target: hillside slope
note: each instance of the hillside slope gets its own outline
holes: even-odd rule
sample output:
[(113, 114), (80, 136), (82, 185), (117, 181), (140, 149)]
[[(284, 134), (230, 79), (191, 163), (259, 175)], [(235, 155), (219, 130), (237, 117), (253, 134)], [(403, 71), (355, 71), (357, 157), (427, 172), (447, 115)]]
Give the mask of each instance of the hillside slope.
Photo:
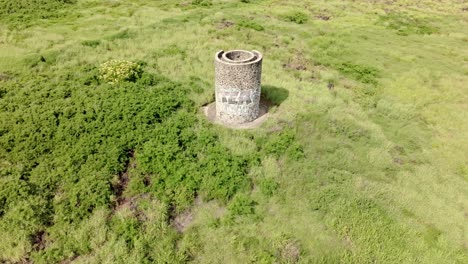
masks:
[[(0, 0), (0, 238), (0, 263), (412, 263), (468, 263), (468, 6), (461, 1), (401, 1), (191, 0), (184, 1), (160, 0), (99, 0), (10, 1)], [(240, 48), (264, 53), (262, 93), (273, 103), (267, 120), (259, 129), (233, 130), (209, 123), (199, 109), (214, 99), (214, 52)], [(115, 84), (103, 77), (107, 71), (115, 71), (124, 64), (130, 75), (115, 75)]]

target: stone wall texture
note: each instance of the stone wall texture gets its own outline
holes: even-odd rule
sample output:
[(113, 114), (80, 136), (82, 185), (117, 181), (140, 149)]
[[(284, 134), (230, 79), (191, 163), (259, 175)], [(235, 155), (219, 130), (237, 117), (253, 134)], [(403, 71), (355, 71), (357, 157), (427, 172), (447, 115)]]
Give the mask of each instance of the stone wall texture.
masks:
[(240, 124), (250, 122), (256, 119), (259, 115), (261, 87), (262, 55), (259, 51), (231, 50), (233, 51), (220, 51), (216, 53), (215, 62), (215, 86), (216, 108), (216, 118), (225, 123), (236, 124)]

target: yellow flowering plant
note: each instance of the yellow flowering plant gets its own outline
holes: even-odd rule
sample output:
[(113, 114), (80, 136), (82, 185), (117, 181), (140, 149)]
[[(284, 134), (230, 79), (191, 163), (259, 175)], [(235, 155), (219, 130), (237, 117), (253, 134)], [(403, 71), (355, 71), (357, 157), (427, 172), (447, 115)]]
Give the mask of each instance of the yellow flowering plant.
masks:
[(111, 60), (104, 63), (100, 65), (99, 74), (100, 74), (100, 78), (106, 82), (111, 84), (115, 84), (120, 83), (126, 81), (134, 81), (140, 77), (142, 70), (139, 64), (129, 61), (120, 59), (118, 60)]

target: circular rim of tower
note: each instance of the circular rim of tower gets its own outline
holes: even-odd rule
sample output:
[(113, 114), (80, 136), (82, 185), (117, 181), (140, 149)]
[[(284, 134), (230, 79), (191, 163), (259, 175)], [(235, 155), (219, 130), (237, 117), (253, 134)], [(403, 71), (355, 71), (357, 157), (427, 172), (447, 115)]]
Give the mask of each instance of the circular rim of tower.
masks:
[[(237, 49), (235, 50), (231, 50), (226, 52), (223, 50), (221, 50), (217, 52), (215, 57), (216, 61), (220, 62), (221, 63), (230, 65), (235, 66), (244, 65), (248, 65), (257, 63), (262, 60), (263, 56), (260, 52), (255, 50), (249, 51)], [(249, 53), (253, 55), (253, 57), (239, 61), (232, 60), (227, 58), (227, 60), (223, 59), (226, 57), (226, 53), (232, 53), (235, 52), (242, 52)]]
[[(243, 50), (229, 50), (231, 51), (223, 52), (222, 57), (221, 59), (226, 62), (234, 63), (236, 64), (240, 64), (252, 61), (256, 59), (256, 54), (252, 53), (254, 52)], [(246, 56), (248, 57), (244, 59), (240, 59), (232, 58), (236, 56), (240, 57), (242, 56)]]

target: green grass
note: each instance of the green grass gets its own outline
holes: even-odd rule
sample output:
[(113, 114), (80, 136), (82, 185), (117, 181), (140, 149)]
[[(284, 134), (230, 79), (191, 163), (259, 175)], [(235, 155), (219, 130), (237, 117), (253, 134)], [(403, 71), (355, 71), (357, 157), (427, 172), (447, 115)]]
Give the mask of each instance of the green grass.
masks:
[[(0, 262), (58, 263), (64, 261), (82, 263), (468, 263), (468, 174), (467, 59), (467, 14), (462, 3), (426, 0), (416, 4), (410, 1), (381, 2), (361, 1), (224, 0), (176, 2), (169, 0), (96, 1), (12, 1), (0, 4), (0, 190)], [(263, 93), (273, 104), (267, 122), (255, 130), (233, 130), (208, 123), (198, 108), (213, 100), (213, 56), (218, 49), (255, 49), (264, 53)], [(115, 84), (105, 83), (98, 72), (101, 64), (111, 60), (133, 61), (141, 67), (139, 74)]]

